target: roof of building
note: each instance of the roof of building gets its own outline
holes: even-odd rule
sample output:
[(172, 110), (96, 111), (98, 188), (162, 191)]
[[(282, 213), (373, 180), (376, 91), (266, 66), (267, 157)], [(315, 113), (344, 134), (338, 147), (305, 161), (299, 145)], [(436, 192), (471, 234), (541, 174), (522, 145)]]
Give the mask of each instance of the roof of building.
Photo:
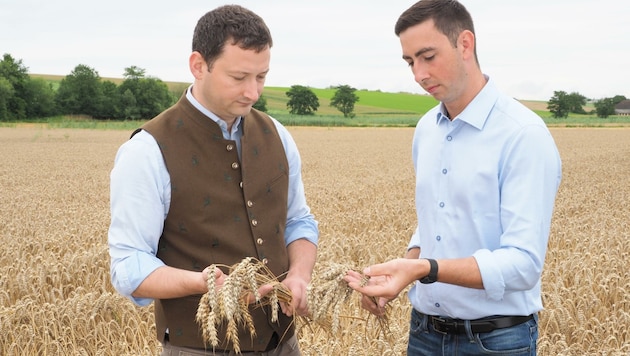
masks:
[(630, 99), (626, 100), (624, 100), (620, 102), (616, 105), (615, 104), (615, 109), (620, 110), (626, 110), (630, 109)]

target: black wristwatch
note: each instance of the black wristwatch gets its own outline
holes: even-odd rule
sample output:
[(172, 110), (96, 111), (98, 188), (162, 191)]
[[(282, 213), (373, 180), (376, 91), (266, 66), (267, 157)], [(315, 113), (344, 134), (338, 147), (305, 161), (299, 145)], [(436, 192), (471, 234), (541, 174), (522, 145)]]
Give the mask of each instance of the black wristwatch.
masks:
[(420, 282), (424, 284), (429, 284), (433, 283), (437, 281), (438, 269), (438, 265), (436, 260), (432, 259), (426, 259), (429, 261), (430, 265), (430, 270), (428, 275), (420, 279)]

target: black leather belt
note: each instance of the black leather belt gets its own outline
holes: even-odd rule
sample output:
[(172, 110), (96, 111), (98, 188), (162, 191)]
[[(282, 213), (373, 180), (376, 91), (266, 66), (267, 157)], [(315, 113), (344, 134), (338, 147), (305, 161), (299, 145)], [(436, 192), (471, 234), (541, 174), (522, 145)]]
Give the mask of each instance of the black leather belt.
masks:
[[(533, 319), (533, 314), (526, 316), (502, 316), (492, 317), (474, 320), (469, 320), (472, 333), (486, 333), (498, 329), (506, 328), (521, 324), (529, 320)], [(462, 334), (466, 333), (466, 321), (459, 319), (444, 318), (430, 315), (426, 315), (428, 318), (428, 322), (433, 328), (437, 332), (445, 334)], [(417, 312), (421, 315), (425, 314)]]

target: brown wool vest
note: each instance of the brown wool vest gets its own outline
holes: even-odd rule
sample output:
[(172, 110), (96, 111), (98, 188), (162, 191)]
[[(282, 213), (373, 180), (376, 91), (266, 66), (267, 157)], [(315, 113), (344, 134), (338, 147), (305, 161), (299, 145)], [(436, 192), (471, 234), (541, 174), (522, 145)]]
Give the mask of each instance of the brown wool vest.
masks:
[[(284, 237), (287, 216), (288, 164), (284, 148), (272, 120), (263, 113), (253, 110), (242, 120), (243, 132), (240, 160), (234, 141), (224, 139), (220, 127), (213, 121), (194, 108), (184, 95), (175, 105), (141, 127), (156, 139), (163, 155), (171, 180), (171, 202), (156, 256), (169, 266), (194, 271), (202, 271), (207, 265), (220, 264), (231, 266), (249, 255), (265, 262), (275, 276), (280, 276), (288, 270), (288, 258)], [(169, 333), (169, 342), (174, 345), (197, 348), (213, 348), (202, 340), (201, 329), (194, 319), (201, 295), (194, 295), (183, 298), (155, 300), (156, 329), (158, 340), (163, 341), (166, 329)], [(291, 319), (280, 313), (278, 322), (270, 323), (270, 308), (250, 308), (256, 331), (255, 338), (242, 328), (239, 333), (241, 351), (260, 351), (266, 348), (274, 331), (281, 337), (289, 338), (294, 332)], [(233, 345), (225, 343), (225, 330), (219, 329), (219, 340), (224, 340), (217, 349), (230, 350)]]

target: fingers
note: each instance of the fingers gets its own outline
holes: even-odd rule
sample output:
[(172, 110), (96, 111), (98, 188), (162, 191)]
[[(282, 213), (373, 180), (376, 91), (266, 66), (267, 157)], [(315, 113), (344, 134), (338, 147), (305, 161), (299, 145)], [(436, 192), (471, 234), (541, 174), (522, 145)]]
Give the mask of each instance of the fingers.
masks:
[(291, 293), (291, 299), (290, 303), (279, 303), (284, 314), (290, 317), (295, 315), (302, 316), (309, 315), (307, 295), (307, 290), (308, 282), (300, 278), (295, 278), (287, 277), (282, 283)]
[(266, 284), (259, 287), (258, 292), (261, 298), (264, 297), (270, 293), (274, 288), (272, 284)]
[(280, 302), (280, 305), (282, 313), (290, 317), (292, 317), (294, 313), (294, 308), (290, 305), (284, 302)]
[(351, 288), (365, 295), (372, 296), (380, 296), (383, 292), (383, 285), (388, 281), (382, 276), (369, 277), (365, 275), (358, 273), (354, 271), (348, 271), (344, 279), (348, 284)]
[(291, 303), (280, 302), (280, 306), (283, 313), (291, 318), (294, 315), (300, 316), (304, 316), (309, 315), (308, 304), (305, 296), (292, 295)]
[(385, 305), (387, 301), (386, 299), (382, 298), (377, 299), (373, 297), (362, 295), (361, 302), (362, 307), (367, 310), (371, 313), (377, 316), (381, 316), (385, 314)]

